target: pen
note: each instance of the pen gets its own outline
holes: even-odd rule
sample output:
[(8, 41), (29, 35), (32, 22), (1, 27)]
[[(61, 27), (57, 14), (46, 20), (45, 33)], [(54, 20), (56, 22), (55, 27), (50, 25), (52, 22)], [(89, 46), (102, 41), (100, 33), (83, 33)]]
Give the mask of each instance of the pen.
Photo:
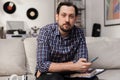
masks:
[(98, 57), (96, 57), (90, 61), (92, 63), (98, 59)]

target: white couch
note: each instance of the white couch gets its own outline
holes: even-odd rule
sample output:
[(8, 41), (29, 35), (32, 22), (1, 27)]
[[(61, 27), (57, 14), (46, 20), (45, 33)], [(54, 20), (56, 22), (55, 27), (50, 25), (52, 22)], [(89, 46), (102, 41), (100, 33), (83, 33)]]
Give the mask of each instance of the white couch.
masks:
[(0, 39), (0, 80), (9, 80), (7, 79), (11, 77), (9, 76), (16, 74), (18, 75), (18, 79), (21, 80), (22, 80), (22, 76), (25, 75), (29, 76), (28, 77), (28, 80), (34, 80), (35, 78), (34, 76), (36, 64), (36, 46), (37, 48), (36, 38), (27, 38), (23, 40), (19, 39)]
[(89, 53), (89, 57), (90, 59), (95, 57), (97, 56), (100, 58), (94, 62), (92, 66), (92, 67), (97, 68), (102, 68), (106, 69), (105, 72), (102, 73), (98, 75), (99, 79), (102, 80), (119, 80), (120, 78), (120, 61), (119, 63), (120, 57), (120, 48), (119, 50), (120, 46), (120, 38), (115, 38), (99, 37), (95, 38), (91, 37), (87, 37), (86, 40)]
[[(0, 39), (0, 80), (8, 80), (9, 76), (13, 74), (17, 74), (19, 76), (19, 80), (20, 79), (22, 75), (28, 75), (28, 80), (33, 80), (36, 78), (34, 77), (36, 62), (36, 46), (37, 48), (36, 38), (27, 38), (23, 40), (19, 39)], [(107, 70), (101, 74), (98, 75), (98, 76), (100, 80), (119, 80), (120, 78), (120, 61), (119, 63), (120, 55), (120, 39), (118, 38), (114, 38), (100, 37), (96, 38), (92, 37), (86, 37), (86, 40), (89, 53), (89, 58), (90, 60), (98, 55), (99, 59), (95, 61), (92, 65), (92, 67), (97, 68), (103, 68)]]

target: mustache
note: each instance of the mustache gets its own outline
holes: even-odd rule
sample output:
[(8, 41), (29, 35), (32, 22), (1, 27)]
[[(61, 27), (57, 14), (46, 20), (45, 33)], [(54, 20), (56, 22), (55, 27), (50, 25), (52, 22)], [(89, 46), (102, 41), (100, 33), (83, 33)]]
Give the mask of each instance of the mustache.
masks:
[(71, 23), (67, 22), (62, 25), (71, 25), (69, 24)]

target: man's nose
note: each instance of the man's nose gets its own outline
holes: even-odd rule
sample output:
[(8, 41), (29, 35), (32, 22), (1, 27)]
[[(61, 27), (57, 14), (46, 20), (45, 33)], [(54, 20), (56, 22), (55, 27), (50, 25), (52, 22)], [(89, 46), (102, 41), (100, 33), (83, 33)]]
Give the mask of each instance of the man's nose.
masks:
[(66, 22), (69, 22), (69, 18), (70, 19), (67, 15), (66, 20)]

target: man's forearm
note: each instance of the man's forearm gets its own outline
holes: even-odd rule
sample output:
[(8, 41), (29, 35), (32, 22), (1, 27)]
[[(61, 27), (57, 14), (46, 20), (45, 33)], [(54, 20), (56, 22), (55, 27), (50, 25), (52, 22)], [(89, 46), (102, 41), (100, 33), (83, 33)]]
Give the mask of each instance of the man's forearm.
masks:
[[(72, 67), (73, 69), (73, 64), (75, 63), (71, 62), (66, 62), (64, 63), (51, 63), (48, 71), (51, 72), (56, 72), (69, 71), (73, 71)], [(38, 77), (42, 74), (41, 73), (38, 69), (36, 76), (37, 77)]]
[(49, 68), (49, 72), (56, 72), (69, 71), (75, 71), (74, 68), (73, 64), (74, 64), (72, 61), (70, 62), (58, 63), (51, 63)]
[(71, 60), (71, 62), (59, 63), (51, 63), (48, 71), (51, 72), (56, 72), (69, 71), (74, 71), (83, 72), (87, 71), (89, 67), (90, 67), (92, 63), (88, 62), (87, 61), (85, 58), (81, 58), (75, 63), (74, 64)]

